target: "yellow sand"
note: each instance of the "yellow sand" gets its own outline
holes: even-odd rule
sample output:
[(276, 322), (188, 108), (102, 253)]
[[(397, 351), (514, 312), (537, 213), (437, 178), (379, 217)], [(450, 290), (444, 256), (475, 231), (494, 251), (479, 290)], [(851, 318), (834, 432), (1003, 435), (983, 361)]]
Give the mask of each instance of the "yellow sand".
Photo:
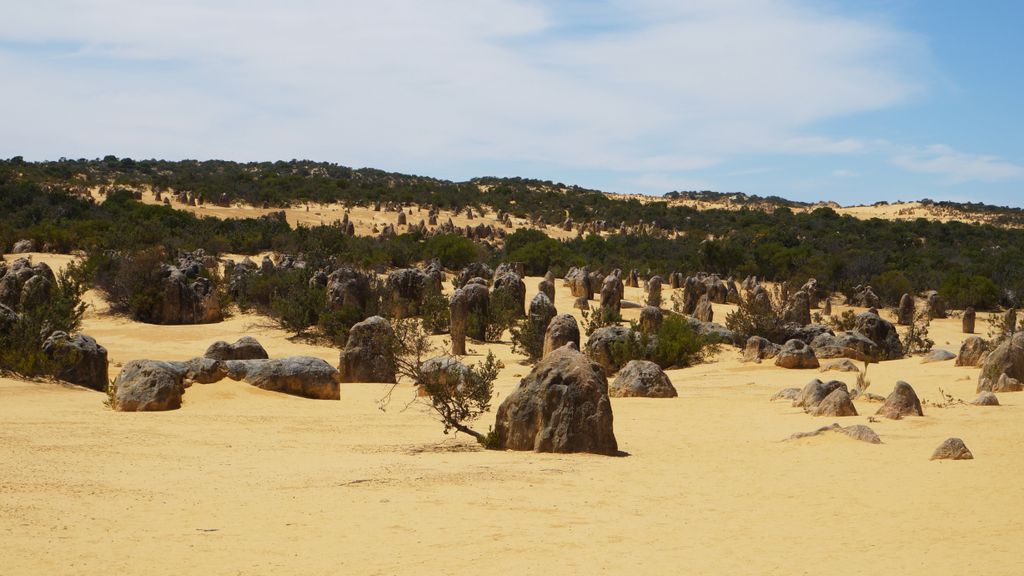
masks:
[[(162, 413), (115, 413), (103, 406), (104, 394), (53, 383), (0, 379), (0, 570), (2, 574), (811, 574), (1022, 574), (1024, 565), (1017, 543), (1024, 498), (1017, 484), (1024, 473), (1019, 437), (1024, 427), (1023, 394), (1000, 394), (1000, 408), (925, 406), (926, 417), (868, 423), (877, 405), (857, 401), (861, 416), (837, 420), (870, 425), (885, 442), (875, 446), (835, 435), (783, 442), (790, 434), (833, 423), (767, 398), (779, 388), (802, 385), (820, 373), (740, 363), (735, 349), (727, 349), (716, 362), (669, 373), (681, 396), (676, 399), (612, 399), (617, 439), (626, 457), (479, 451), (466, 437), (448, 438), (422, 405), (402, 409), (414, 396), (411, 386), (401, 385), (386, 413), (377, 407), (384, 385), (344, 384), (340, 401), (316, 401), (276, 394), (231, 381), (189, 387), (181, 410)], [(99, 301), (83, 328), (108, 348), (113, 366), (135, 358), (183, 359), (198, 355), (214, 340), (254, 335), (274, 357), (309, 353), (336, 363), (338, 351), (291, 341), (261, 318), (242, 314), (212, 326), (147, 326), (104, 315)], [(924, 400), (940, 401), (939, 387), (959, 398), (973, 399), (977, 370), (910, 359), (870, 366), (871, 391), (885, 396), (898, 378), (909, 381)], [(528, 371), (503, 344), (490, 346), (506, 365), (496, 386), (496, 406)], [(977, 458), (971, 461), (930, 462), (930, 452), (949, 436), (961, 436)], [(937, 346), (956, 351), (962, 338), (955, 319), (934, 322)], [(557, 283), (558, 310), (572, 309), (568, 290)], [(641, 301), (640, 289), (626, 289), (626, 299)], [(853, 375), (828, 373), (852, 385)], [(529, 278), (528, 293), (532, 298), (538, 279)], [(488, 415), (477, 424), (485, 430), (494, 417)], [(478, 358), (488, 347), (470, 344)], [(714, 306), (718, 320), (730, 307)]]

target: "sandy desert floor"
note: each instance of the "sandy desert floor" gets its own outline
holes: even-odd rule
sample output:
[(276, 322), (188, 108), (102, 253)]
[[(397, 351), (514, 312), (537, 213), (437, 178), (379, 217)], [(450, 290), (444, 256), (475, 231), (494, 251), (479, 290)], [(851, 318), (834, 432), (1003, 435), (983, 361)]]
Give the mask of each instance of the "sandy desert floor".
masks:
[[(839, 419), (842, 424), (869, 424), (884, 441), (872, 446), (836, 434), (783, 442), (788, 436), (837, 421), (809, 416), (785, 401), (768, 402), (772, 392), (824, 375), (739, 362), (739, 353), (730, 347), (711, 363), (668, 373), (680, 393), (677, 399), (613, 399), (616, 435), (624, 457), (482, 451), (466, 437), (447, 437), (422, 405), (403, 409), (414, 390), (401, 384), (387, 412), (377, 407), (386, 387), (374, 384), (344, 384), (340, 401), (310, 400), (268, 392), (231, 380), (188, 388), (182, 409), (163, 413), (115, 413), (104, 406), (105, 394), (59, 384), (0, 379), (0, 574), (530, 574), (1015, 574), (1024, 574), (1024, 559), (1016, 546), (1024, 498), (1015, 485), (1024, 474), (1024, 394), (999, 394), (1002, 407), (925, 406), (925, 417), (868, 423), (878, 404), (855, 402), (861, 416)], [(336, 363), (338, 350), (291, 341), (260, 317), (239, 314), (218, 325), (150, 327), (107, 315), (93, 293), (84, 331), (109, 349), (112, 378), (122, 363), (135, 358), (184, 359), (200, 355), (214, 340), (256, 336), (274, 357), (306, 353)], [(870, 366), (871, 391), (885, 396), (899, 378), (910, 382), (924, 401), (941, 402), (940, 389), (966, 401), (973, 400), (978, 370), (912, 358)], [(490, 346), (506, 365), (496, 386), (496, 406), (528, 371), (503, 344)], [(928, 461), (932, 450), (949, 436), (961, 436), (976, 457), (970, 461)], [(932, 323), (936, 347), (957, 351), (963, 337), (956, 318)], [(570, 293), (556, 282), (558, 311), (571, 311)], [(641, 290), (627, 288), (626, 300), (641, 301)], [(528, 298), (535, 294), (538, 278), (528, 278)], [(828, 373), (852, 385), (853, 374)], [(723, 319), (729, 306), (715, 306), (716, 319)], [(58, 265), (68, 258), (35, 255)], [(469, 345), (478, 357), (487, 351), (484, 345)]]

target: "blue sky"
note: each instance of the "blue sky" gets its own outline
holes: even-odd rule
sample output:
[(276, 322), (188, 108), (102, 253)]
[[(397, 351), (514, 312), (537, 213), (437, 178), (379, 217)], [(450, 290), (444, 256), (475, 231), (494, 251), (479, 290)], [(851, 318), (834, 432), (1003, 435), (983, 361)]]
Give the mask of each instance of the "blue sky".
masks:
[(304, 158), (456, 179), (487, 175), (533, 177), (627, 193), (701, 189), (853, 203), (934, 198), (1024, 206), (1024, 121), (1018, 110), (1024, 88), (1024, 3), (1007, 1), (873, 0), (855, 2), (780, 0), (476, 0), (379, 0), (374, 2), (186, 0), (163, 6), (125, 0), (57, 1), (10, 4), (0, 20), (0, 106), (0, 157), (19, 155), (36, 160), (62, 157), (221, 158), (241, 161)]

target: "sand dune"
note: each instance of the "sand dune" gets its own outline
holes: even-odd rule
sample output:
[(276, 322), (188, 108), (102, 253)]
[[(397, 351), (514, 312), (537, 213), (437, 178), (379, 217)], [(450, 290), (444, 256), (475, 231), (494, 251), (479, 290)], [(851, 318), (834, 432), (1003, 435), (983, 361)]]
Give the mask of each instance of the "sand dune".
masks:
[[(877, 404), (855, 402), (861, 417), (818, 419), (768, 397), (779, 388), (802, 385), (820, 373), (741, 363), (732, 348), (711, 363), (668, 373), (681, 395), (675, 399), (613, 398), (616, 436), (626, 458), (481, 451), (467, 437), (446, 437), (424, 407), (412, 404), (413, 388), (401, 384), (387, 412), (377, 408), (383, 385), (343, 384), (340, 401), (316, 401), (276, 394), (231, 381), (190, 387), (181, 410), (162, 413), (114, 413), (105, 407), (103, 394), (53, 383), (0, 379), (0, 525), (3, 574), (435, 574), (620, 573), (803, 574), (1021, 574), (1024, 564), (1014, 544), (1024, 499), (1014, 485), (1024, 472), (1018, 444), (1024, 421), (1024, 394), (1000, 394), (1001, 408), (924, 406), (926, 417), (868, 423)], [(146, 326), (106, 315), (99, 303), (86, 317), (84, 330), (106, 345), (115, 364), (142, 357), (181, 359), (199, 355), (211, 341), (253, 334), (275, 356), (310, 354), (337, 363), (337, 350), (292, 341), (260, 317), (240, 314), (210, 326)], [(909, 381), (924, 401), (941, 402), (940, 388), (958, 398), (973, 399), (978, 370), (911, 358), (870, 366), (871, 392), (886, 395), (898, 378)], [(833, 423), (870, 425), (884, 441), (872, 446), (837, 435), (783, 442), (790, 434)], [(507, 345), (469, 345), (478, 356), (490, 348), (505, 362), (494, 401), (498, 403), (530, 369), (518, 363)], [(931, 451), (949, 436), (963, 437), (976, 460), (956, 462), (928, 461)], [(932, 324), (937, 346), (956, 351), (961, 341), (957, 319)], [(556, 303), (559, 311), (571, 311), (571, 297), (558, 282)], [(641, 300), (640, 290), (626, 288), (626, 299)], [(723, 318), (729, 307), (715, 305), (716, 318)], [(527, 279), (529, 296), (540, 279)], [(852, 375), (829, 373), (852, 384)]]

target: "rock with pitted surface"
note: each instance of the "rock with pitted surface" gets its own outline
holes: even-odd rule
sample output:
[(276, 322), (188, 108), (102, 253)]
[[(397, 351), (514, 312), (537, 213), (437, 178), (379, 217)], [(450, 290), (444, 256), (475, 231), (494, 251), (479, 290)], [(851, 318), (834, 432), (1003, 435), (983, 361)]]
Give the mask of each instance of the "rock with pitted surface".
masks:
[(820, 300), (822, 293), (820, 286), (815, 278), (810, 278), (799, 290), (806, 293), (808, 297), (809, 307), (812, 309), (818, 309), (820, 304)]
[(620, 278), (613, 274), (604, 278), (600, 291), (601, 298), (600, 303), (601, 308), (609, 313), (616, 315), (620, 313), (621, 307), (621, 302), (624, 292), (624, 286)]
[(185, 371), (180, 367), (170, 363), (153, 360), (134, 360), (125, 364), (118, 376), (111, 385), (111, 405), (114, 410), (127, 412), (140, 411), (165, 411), (180, 408), (185, 387), (184, 383)]
[(660, 308), (650, 306), (646, 306), (640, 311), (639, 323), (640, 329), (642, 333), (650, 335), (657, 334), (663, 322), (663, 314)]
[(543, 356), (545, 356), (569, 343), (573, 343), (578, 351), (580, 344), (580, 332), (578, 324), (575, 318), (570, 314), (560, 314), (553, 318), (549, 323), (545, 332), (543, 352)]
[(596, 330), (590, 335), (586, 344), (586, 354), (599, 365), (606, 376), (610, 376), (619, 370), (621, 366), (617, 360), (614, 351), (616, 347), (624, 344), (629, 336), (629, 330), (620, 326), (608, 326)]
[(417, 315), (427, 287), (430, 282), (426, 273), (422, 270), (414, 268), (407, 268), (393, 271), (387, 277), (385, 283), (387, 294), (387, 302), (391, 315), (396, 318), (404, 318)]
[(940, 446), (935, 449), (930, 458), (932, 460), (944, 459), (953, 460), (966, 460), (973, 459), (973, 455), (960, 438), (949, 438), (943, 442)]
[(793, 323), (802, 326), (807, 325), (811, 323), (811, 315), (810, 296), (805, 292), (801, 290), (792, 295), (786, 305), (783, 312), (783, 321), (786, 323)]
[(493, 277), (493, 270), (485, 264), (480, 262), (475, 262), (468, 265), (456, 276), (455, 282), (458, 288), (465, 286), (471, 280), (475, 278), (481, 278), (486, 281)]
[(7, 266), (0, 266), (0, 303), (15, 311), (47, 301), (50, 297), (56, 281), (52, 269), (46, 264), (42, 262), (34, 264), (27, 257), (21, 257), (16, 259)]
[(490, 299), (490, 305), (508, 312), (514, 318), (520, 318), (524, 316), (526, 292), (526, 286), (517, 273), (508, 271), (500, 274), (496, 272)]
[(906, 416), (923, 416), (923, 411), (918, 397), (911, 385), (902, 381), (898, 381), (893, 390), (876, 413), (878, 415), (893, 419), (900, 419)]
[(613, 397), (635, 397), (666, 398), (679, 396), (670, 380), (660, 366), (653, 362), (642, 360), (630, 360), (619, 372), (609, 389), (609, 395)]
[(244, 336), (235, 342), (230, 344), (224, 341), (218, 341), (210, 345), (204, 354), (204, 357), (222, 361), (231, 360), (268, 359), (269, 355), (260, 343), (254, 338), (250, 336)]
[(979, 383), (985, 380), (989, 380), (994, 383), (998, 381), (1003, 374), (1016, 381), (1024, 381), (1024, 332), (1017, 332), (990, 352), (982, 363)]
[(619, 452), (613, 429), (613, 416), (608, 393), (608, 383), (600, 368), (569, 343), (547, 355), (498, 407), (494, 431), (498, 448), (562, 453), (581, 452), (614, 455)]
[(385, 318), (373, 316), (351, 326), (345, 348), (340, 353), (339, 369), (341, 382), (367, 382), (394, 383), (396, 379), (396, 361), (393, 350), (394, 330)]
[(783, 368), (792, 369), (810, 369), (819, 367), (819, 362), (812, 348), (802, 341), (793, 339), (785, 343), (776, 358), (775, 364)]
[(813, 416), (845, 417), (858, 415), (848, 392), (845, 386), (836, 388), (817, 405), (811, 412)]
[(747, 362), (759, 362), (762, 360), (775, 358), (781, 350), (781, 347), (760, 336), (751, 336), (746, 343), (742, 357), (742, 361)]
[(865, 336), (878, 346), (878, 355), (877, 360), (893, 360), (902, 358), (903, 354), (902, 344), (895, 326), (891, 323), (870, 312), (864, 312), (857, 315), (855, 321), (855, 331)]
[(1004, 373), (994, 380), (984, 377), (980, 379), (977, 389), (978, 392), (988, 391), (1001, 393), (1006, 392), (1018, 392), (1024, 390), (1024, 385), (1022, 382)]
[(471, 281), (461, 289), (466, 301), (466, 332), (467, 336), (478, 341), (485, 341), (490, 303), (490, 294), (485, 284)]
[(314, 399), (338, 400), (340, 396), (340, 386), (341, 378), (338, 370), (323, 360), (315, 357), (298, 356), (279, 359), (224, 361), (227, 376), (234, 380), (242, 380), (261, 389)]
[(99, 391), (105, 391), (109, 383), (108, 373), (107, 350), (96, 342), (93, 338), (83, 334), (70, 335), (62, 331), (55, 331), (43, 342), (42, 351), (56, 367), (55, 376), (61, 380)]
[(988, 353), (987, 343), (981, 338), (976, 336), (972, 336), (964, 340), (959, 351), (955, 364), (956, 366), (981, 367)]

